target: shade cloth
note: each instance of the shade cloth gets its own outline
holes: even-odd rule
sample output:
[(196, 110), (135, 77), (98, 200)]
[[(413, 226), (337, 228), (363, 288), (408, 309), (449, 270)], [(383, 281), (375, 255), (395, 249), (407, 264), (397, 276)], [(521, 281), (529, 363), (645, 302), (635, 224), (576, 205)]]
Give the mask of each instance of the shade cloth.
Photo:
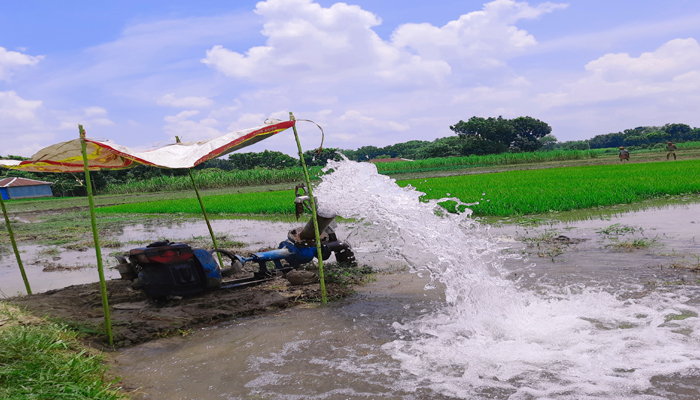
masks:
[[(139, 164), (143, 164), (161, 168), (191, 168), (203, 162), (232, 152), (256, 143), (293, 126), (296, 121), (284, 121), (233, 132), (215, 138), (196, 142), (188, 142), (176, 143), (152, 150), (137, 152), (108, 140), (86, 138), (88, 165), (91, 171), (106, 169), (122, 169), (131, 168)], [(39, 151), (26, 161), (0, 160), (0, 166), (7, 168), (32, 172), (84, 172), (80, 138), (47, 147)]]

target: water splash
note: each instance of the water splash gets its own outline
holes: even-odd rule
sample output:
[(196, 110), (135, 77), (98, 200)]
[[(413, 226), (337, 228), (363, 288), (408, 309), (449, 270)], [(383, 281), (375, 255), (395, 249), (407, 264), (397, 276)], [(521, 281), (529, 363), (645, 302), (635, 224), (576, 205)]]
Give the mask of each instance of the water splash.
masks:
[[(653, 293), (631, 299), (629, 293), (639, 289), (627, 286), (604, 290), (597, 288), (574, 290), (570, 287), (532, 290), (506, 279), (499, 247), (488, 235), (488, 229), (470, 217), (470, 213), (448, 214), (438, 206), (438, 200), (419, 202), (423, 194), (410, 187), (401, 188), (390, 178), (378, 174), (373, 163), (329, 162), (330, 171), (316, 190), (320, 208), (329, 208), (344, 218), (355, 218), (356, 224), (349, 240), (358, 251), (381, 251), (406, 262), (413, 271), (428, 269), (434, 282), (440, 282), (445, 288), (446, 305), (439, 310), (403, 324), (395, 323), (394, 327), (401, 338), (385, 344), (382, 349), (401, 364), (397, 389), (407, 391), (419, 387), (428, 388), (443, 395), (466, 398), (665, 398), (669, 395), (653, 383), (677, 375), (697, 375), (700, 368), (700, 325), (698, 317), (697, 290), (689, 288)], [(699, 394), (696, 387), (687, 391), (689, 398)]]

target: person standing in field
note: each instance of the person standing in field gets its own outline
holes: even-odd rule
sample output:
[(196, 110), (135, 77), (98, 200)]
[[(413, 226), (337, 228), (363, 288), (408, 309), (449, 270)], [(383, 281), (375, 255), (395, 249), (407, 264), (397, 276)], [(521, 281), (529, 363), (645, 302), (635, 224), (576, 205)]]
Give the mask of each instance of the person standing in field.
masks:
[(620, 146), (619, 149), (619, 157), (620, 161), (626, 160), (628, 161), (630, 160), (630, 156), (629, 151), (622, 146)]
[(667, 149), (667, 160), (670, 160), (670, 155), (672, 154), (675, 161), (676, 159), (676, 152), (677, 148), (675, 144), (669, 141), (668, 143), (667, 141), (666, 151)]

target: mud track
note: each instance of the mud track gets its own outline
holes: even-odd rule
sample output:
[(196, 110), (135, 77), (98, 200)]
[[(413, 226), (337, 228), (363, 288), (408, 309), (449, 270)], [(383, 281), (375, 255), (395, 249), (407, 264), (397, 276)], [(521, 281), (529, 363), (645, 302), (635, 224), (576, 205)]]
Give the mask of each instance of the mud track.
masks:
[[(211, 291), (185, 297), (176, 297), (165, 300), (150, 300), (140, 291), (132, 289), (130, 280), (107, 280), (107, 286), (114, 341), (114, 347), (123, 347), (175, 334), (185, 335), (191, 330), (247, 316), (265, 314), (289, 307), (319, 301), (321, 296), (319, 283), (293, 287), (286, 279), (279, 277), (258, 286), (242, 289)], [(93, 346), (103, 350), (110, 350), (104, 331), (104, 316), (99, 283), (70, 286), (38, 294), (7, 299), (8, 303), (16, 305), (35, 315), (68, 325), (72, 328), (86, 333), (88, 342)], [(326, 284), (328, 298), (342, 298), (354, 292), (350, 287), (337, 284)]]

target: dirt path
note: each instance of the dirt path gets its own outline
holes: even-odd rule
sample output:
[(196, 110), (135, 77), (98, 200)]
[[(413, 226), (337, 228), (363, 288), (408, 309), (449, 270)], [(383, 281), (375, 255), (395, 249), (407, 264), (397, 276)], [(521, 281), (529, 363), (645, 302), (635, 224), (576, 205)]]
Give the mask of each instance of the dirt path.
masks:
[[(292, 286), (286, 279), (280, 277), (259, 286), (235, 290), (216, 290), (182, 298), (178, 297), (160, 301), (150, 300), (140, 291), (132, 289), (130, 281), (120, 280), (107, 281), (110, 309), (115, 347), (123, 347), (171, 335), (185, 335), (193, 329), (241, 317), (261, 314), (303, 304), (317, 304), (321, 296), (319, 284)], [(88, 340), (93, 346), (104, 350), (109, 349), (103, 330), (104, 318), (99, 283), (92, 283), (67, 287), (38, 294), (7, 299), (8, 303), (19, 306), (33, 314), (66, 324), (75, 329), (88, 334)], [(331, 283), (326, 285), (329, 299), (344, 297), (353, 292), (352, 285)]]

